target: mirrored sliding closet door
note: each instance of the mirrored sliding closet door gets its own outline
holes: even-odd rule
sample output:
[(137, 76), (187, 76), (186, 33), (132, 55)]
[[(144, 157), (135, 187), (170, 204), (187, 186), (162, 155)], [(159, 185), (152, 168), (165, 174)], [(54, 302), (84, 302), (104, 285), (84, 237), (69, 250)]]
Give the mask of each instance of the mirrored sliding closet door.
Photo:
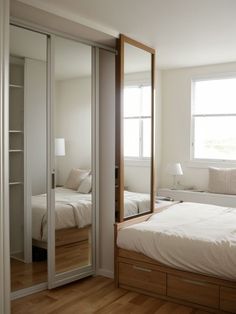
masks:
[(58, 37), (54, 37), (54, 62), (55, 66), (54, 89), (54, 106), (53, 110), (54, 138), (55, 149), (54, 154), (55, 178), (54, 218), (55, 254), (55, 281), (64, 281), (69, 275), (75, 278), (92, 271), (93, 265), (93, 228), (94, 190), (93, 186), (94, 174), (92, 150), (92, 47), (75, 41)]
[(10, 175), (9, 179), (10, 219), (10, 249), (11, 271), (11, 291), (15, 292), (47, 281), (47, 188), (46, 127), (46, 107), (47, 55), (47, 36), (15, 26), (10, 25), (10, 71), (9, 94), (9, 171)]

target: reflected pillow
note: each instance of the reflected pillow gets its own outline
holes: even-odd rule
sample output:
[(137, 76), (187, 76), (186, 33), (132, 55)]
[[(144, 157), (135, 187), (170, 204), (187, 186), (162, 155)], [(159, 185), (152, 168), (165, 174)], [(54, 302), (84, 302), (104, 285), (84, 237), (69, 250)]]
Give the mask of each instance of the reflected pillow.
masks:
[(93, 176), (89, 175), (88, 176), (84, 178), (82, 182), (80, 184), (78, 188), (77, 192), (80, 193), (86, 194), (91, 192), (92, 188), (92, 177)]
[(69, 176), (68, 177), (64, 187), (70, 189), (77, 190), (80, 184), (83, 180), (85, 177), (89, 175), (90, 171), (86, 170), (78, 169), (73, 168), (70, 172)]
[(228, 194), (236, 194), (236, 169), (226, 168), (209, 168), (209, 183), (208, 188), (209, 192), (215, 193)]

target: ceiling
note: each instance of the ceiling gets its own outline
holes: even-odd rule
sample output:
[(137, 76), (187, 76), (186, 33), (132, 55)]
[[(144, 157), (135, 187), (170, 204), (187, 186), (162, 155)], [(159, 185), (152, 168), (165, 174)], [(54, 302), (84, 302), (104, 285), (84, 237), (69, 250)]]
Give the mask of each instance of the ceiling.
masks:
[(235, 13), (236, 11), (236, 0), (230, 0), (127, 0), (49, 0), (20, 0), (20, 1), (71, 19), (85, 25), (93, 27), (99, 30), (117, 36), (120, 32), (153, 47), (157, 49), (157, 63), (160, 69), (172, 68), (230, 62), (236, 61), (236, 41), (235, 37), (236, 23)]

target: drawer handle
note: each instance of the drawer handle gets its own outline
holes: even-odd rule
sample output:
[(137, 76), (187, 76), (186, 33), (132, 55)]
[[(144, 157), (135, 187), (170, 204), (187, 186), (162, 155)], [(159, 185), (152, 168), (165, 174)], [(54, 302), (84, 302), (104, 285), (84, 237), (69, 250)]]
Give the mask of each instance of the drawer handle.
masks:
[(185, 279), (181, 279), (182, 281), (193, 284), (201, 286), (207, 286), (207, 284), (205, 284), (205, 283), (192, 280)]
[(135, 266), (133, 266), (133, 270), (134, 269), (147, 272), (151, 272), (152, 270), (146, 268)]

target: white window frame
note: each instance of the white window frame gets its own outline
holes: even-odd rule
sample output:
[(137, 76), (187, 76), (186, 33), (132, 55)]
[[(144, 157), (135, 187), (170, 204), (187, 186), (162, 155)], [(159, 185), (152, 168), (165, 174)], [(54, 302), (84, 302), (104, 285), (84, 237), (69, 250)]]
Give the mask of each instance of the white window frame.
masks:
[[(139, 119), (139, 135), (140, 133), (139, 140), (139, 157), (135, 157), (127, 156), (124, 155), (124, 159), (125, 165), (132, 166), (149, 166), (150, 164), (151, 157), (144, 157), (143, 154), (143, 119), (147, 118), (150, 119), (151, 119), (151, 113), (150, 116), (141, 116), (127, 117), (123, 117), (124, 120), (135, 119)], [(133, 84), (125, 87), (126, 88), (140, 88), (150, 86), (149, 84)]]
[(201, 76), (197, 76), (191, 79), (191, 114), (190, 112), (191, 117), (190, 120), (191, 124), (190, 131), (191, 129), (190, 142), (190, 161), (188, 164), (188, 166), (196, 168), (208, 168), (209, 166), (222, 167), (236, 167), (236, 160), (218, 159), (195, 158), (194, 155), (194, 151), (195, 145), (194, 141), (195, 135), (194, 130), (195, 132), (195, 126), (194, 121), (195, 123), (195, 117), (203, 117), (207, 116), (211, 117), (215, 116), (236, 116), (236, 114), (193, 114), (194, 106), (194, 101), (195, 97), (194, 93), (195, 89), (194, 87), (195, 83), (201, 81), (212, 80), (232, 78), (236, 78), (236, 72), (230, 72), (226, 73), (217, 73), (209, 75)]

